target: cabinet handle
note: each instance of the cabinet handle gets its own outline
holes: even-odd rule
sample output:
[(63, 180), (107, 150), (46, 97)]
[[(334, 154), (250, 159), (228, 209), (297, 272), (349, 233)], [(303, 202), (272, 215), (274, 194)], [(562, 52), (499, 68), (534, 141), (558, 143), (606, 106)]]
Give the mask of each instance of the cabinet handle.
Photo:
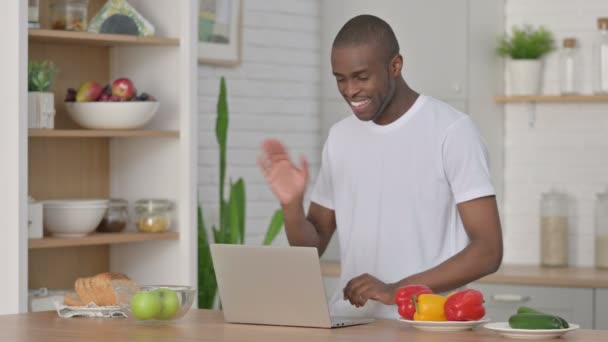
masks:
[(493, 301), (500, 302), (513, 303), (526, 302), (530, 300), (530, 296), (526, 296), (511, 294), (496, 294), (498, 295), (494, 295), (491, 297)]

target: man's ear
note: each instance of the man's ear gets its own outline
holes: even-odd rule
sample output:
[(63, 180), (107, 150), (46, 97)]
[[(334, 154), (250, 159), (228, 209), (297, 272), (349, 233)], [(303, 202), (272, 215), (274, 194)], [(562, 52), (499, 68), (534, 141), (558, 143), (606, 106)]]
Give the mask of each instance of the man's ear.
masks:
[(403, 59), (402, 55), (398, 54), (392, 58), (390, 65), (390, 71), (393, 77), (396, 77), (401, 74), (402, 69), (403, 65)]

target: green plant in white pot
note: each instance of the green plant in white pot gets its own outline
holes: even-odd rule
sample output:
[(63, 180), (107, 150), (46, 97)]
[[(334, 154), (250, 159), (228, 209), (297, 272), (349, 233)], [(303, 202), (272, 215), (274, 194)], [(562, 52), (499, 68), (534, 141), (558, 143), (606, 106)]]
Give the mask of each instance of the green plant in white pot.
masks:
[(31, 61), (28, 65), (28, 128), (54, 128), (54, 118), (55, 114), (54, 99), (54, 94), (51, 89), (57, 71), (53, 62), (45, 60), (46, 61)]
[(510, 95), (536, 95), (540, 93), (542, 76), (542, 57), (554, 50), (554, 42), (553, 35), (542, 26), (536, 29), (530, 26), (525, 26), (521, 28), (514, 26), (510, 36), (506, 34), (500, 37), (497, 52), (500, 56), (509, 58), (507, 66), (510, 88)]
[[(226, 163), (226, 152), (228, 133), (228, 113), (227, 96), (225, 80), (222, 76), (220, 84), (220, 92), (217, 105), (216, 132), (216, 137), (219, 147), (219, 224), (212, 226), (212, 235), (214, 243), (233, 244), (243, 244), (245, 240), (246, 199), (245, 182), (241, 177), (235, 182), (229, 181), (229, 190), (227, 198), (225, 193)], [(198, 219), (198, 308), (211, 308), (215, 305), (217, 290), (217, 284), (210, 252), (208, 235), (201, 206), (199, 204), (197, 213)], [(284, 223), (283, 213), (281, 209), (276, 209), (271, 219), (262, 245), (270, 245), (282, 228)]]

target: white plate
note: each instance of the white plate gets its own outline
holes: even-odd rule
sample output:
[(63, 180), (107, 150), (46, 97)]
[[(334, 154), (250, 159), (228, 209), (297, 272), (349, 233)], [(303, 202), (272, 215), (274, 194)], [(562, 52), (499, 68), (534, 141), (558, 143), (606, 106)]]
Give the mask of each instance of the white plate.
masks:
[(561, 329), (516, 329), (510, 328), (508, 322), (495, 322), (484, 325), (484, 328), (494, 331), (503, 336), (512, 338), (521, 339), (542, 339), (555, 338), (561, 336), (566, 333), (580, 328), (580, 326), (576, 324), (569, 323), (569, 328)]
[(460, 331), (469, 330), (474, 328), (481, 324), (489, 322), (490, 320), (486, 318), (481, 320), (473, 321), (418, 321), (408, 320), (401, 318), (399, 320), (408, 324), (417, 329), (427, 331)]

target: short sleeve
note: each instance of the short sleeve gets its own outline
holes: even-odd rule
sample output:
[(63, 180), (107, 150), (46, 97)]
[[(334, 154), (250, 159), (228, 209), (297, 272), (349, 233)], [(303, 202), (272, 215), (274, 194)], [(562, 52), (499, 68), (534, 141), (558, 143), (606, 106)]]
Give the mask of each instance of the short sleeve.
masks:
[(322, 155), (321, 165), (311, 197), (311, 201), (329, 209), (334, 209), (334, 192), (332, 180), (331, 163), (329, 153), (329, 137), (324, 145)]
[(449, 182), (456, 203), (459, 203), (486, 196), (495, 195), (495, 191), (491, 181), (491, 177), (489, 167), (489, 158), (487, 148), (477, 128), (469, 116), (465, 116), (452, 124), (447, 131), (442, 147), (442, 156), (444, 171)]

